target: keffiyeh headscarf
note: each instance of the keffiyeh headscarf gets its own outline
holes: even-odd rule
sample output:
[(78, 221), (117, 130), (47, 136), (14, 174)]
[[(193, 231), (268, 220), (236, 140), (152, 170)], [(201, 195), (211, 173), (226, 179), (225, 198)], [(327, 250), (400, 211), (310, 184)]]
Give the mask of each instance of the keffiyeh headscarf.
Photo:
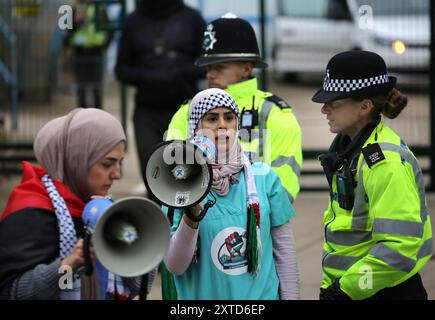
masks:
[[(247, 210), (247, 256), (249, 263), (248, 270), (252, 275), (256, 276), (260, 270), (262, 250), (260, 234), (260, 209), (256, 186), (251, 164), (247, 156), (243, 154), (243, 150), (237, 138), (238, 132), (237, 133), (233, 145), (229, 147), (229, 152), (224, 157), (218, 155), (216, 162), (212, 164), (213, 172), (213, 179), (212, 190), (223, 197), (228, 193), (230, 184), (238, 183), (234, 175), (244, 168), (247, 196), (246, 202)], [(217, 108), (227, 108), (233, 111), (237, 116), (238, 121), (237, 126), (239, 130), (240, 120), (240, 112), (238, 106), (230, 95), (222, 89), (212, 88), (199, 92), (192, 100), (189, 107), (189, 139), (193, 138), (201, 127), (201, 120), (207, 112)], [(219, 160), (224, 159), (224, 161)]]
[(211, 88), (202, 91), (195, 95), (190, 104), (189, 109), (189, 132), (188, 136), (192, 138), (203, 116), (208, 112), (213, 109), (223, 107), (230, 109), (236, 114), (238, 119), (240, 117), (240, 113), (239, 109), (237, 105), (231, 96), (225, 91), (221, 89), (215, 88)]
[[(201, 91), (192, 99), (189, 110), (189, 139), (193, 138), (201, 127), (201, 120), (206, 113), (214, 109), (223, 107), (229, 109), (235, 113), (238, 120), (240, 113), (237, 105), (229, 94), (221, 89), (213, 88)], [(213, 176), (212, 189), (219, 195), (224, 196), (228, 193), (230, 184), (233, 184), (239, 182), (233, 176), (243, 168), (243, 151), (238, 141), (235, 141), (226, 154), (221, 151), (217, 153), (216, 162), (212, 164), (213, 172)], [(239, 122), (237, 126), (238, 129)]]

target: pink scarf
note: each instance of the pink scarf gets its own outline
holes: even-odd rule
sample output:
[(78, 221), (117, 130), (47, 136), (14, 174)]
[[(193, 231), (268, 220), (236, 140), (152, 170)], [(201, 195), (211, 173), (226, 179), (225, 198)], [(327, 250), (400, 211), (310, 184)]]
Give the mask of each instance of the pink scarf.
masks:
[(212, 164), (213, 173), (213, 177), (212, 188), (218, 195), (224, 196), (228, 193), (230, 184), (235, 184), (239, 181), (233, 176), (237, 173), (243, 168), (243, 152), (241, 147), (238, 141), (236, 140), (231, 147), (229, 151), (221, 156), (220, 156), (219, 152), (215, 164)]

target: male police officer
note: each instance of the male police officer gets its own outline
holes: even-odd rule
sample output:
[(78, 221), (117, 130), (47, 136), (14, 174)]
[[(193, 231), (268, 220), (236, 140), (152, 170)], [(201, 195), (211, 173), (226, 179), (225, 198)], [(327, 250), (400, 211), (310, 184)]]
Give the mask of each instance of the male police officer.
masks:
[[(292, 203), (300, 190), (299, 183), (300, 168), (302, 164), (301, 131), (292, 109), (286, 102), (269, 92), (258, 90), (256, 77), (252, 75), (253, 68), (266, 68), (267, 64), (260, 57), (258, 45), (254, 30), (248, 22), (229, 13), (209, 23), (204, 33), (203, 48), (202, 56), (196, 61), (196, 65), (207, 67), (207, 77), (208, 86), (226, 90), (235, 100), (241, 112), (241, 145), (252, 161), (262, 161), (270, 164), (277, 173)], [(188, 115), (189, 103), (185, 103), (172, 118), (166, 139), (186, 139), (188, 124)]]

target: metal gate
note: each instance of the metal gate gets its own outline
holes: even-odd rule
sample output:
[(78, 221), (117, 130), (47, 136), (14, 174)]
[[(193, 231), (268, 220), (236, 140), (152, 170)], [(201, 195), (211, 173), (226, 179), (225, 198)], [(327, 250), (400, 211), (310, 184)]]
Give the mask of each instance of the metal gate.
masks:
[[(335, 39), (329, 30), (342, 31), (339, 24), (351, 27), (354, 23), (365, 22), (369, 13), (376, 27), (369, 31), (377, 45), (359, 48), (375, 51), (385, 58), (389, 73), (398, 77), (398, 89), (410, 98), (408, 106), (399, 117), (392, 121), (388, 119), (384, 121), (403, 137), (419, 160), (424, 174), (427, 190), (435, 190), (435, 150), (433, 146), (435, 139), (435, 103), (434, 99), (435, 83), (434, 19), (435, 15), (433, 1), (425, 0), (414, 2), (388, 0), (384, 1), (366, 0), (314, 0), (308, 1), (296, 0), (278, 0), (277, 20), (288, 20), (292, 19), (301, 25), (306, 22), (312, 24), (317, 23), (317, 26), (305, 31), (303, 40), (287, 41), (288, 49), (296, 51), (300, 48), (311, 48), (320, 52), (324, 50), (332, 50)], [(328, 187), (317, 157), (321, 154), (327, 152), (328, 145), (323, 145), (303, 146), (304, 163), (301, 174), (301, 190), (311, 191), (326, 190)], [(290, 38), (292, 31), (296, 36), (300, 30), (294, 27), (296, 23), (288, 23), (288, 29), (284, 30)], [(306, 40), (324, 38), (325, 47)], [(340, 48), (337, 44), (337, 52), (328, 52), (328, 59), (334, 54), (351, 48)], [(355, 38), (359, 36), (358, 28), (363, 29), (358, 23), (352, 35)], [(352, 7), (356, 17), (346, 13), (346, 6)], [(302, 7), (302, 3), (310, 3), (311, 6)], [(297, 66), (295, 70), (302, 71), (304, 67)], [(318, 7), (325, 4), (324, 12)], [(313, 54), (311, 57), (313, 62), (317, 54)], [(346, 32), (342, 32), (343, 39), (345, 39)], [(293, 58), (298, 59), (297, 54), (293, 54)], [(293, 65), (297, 65), (299, 61), (293, 61)], [(379, 24), (383, 29), (379, 33)], [(327, 59), (321, 65), (326, 66)], [(312, 96), (306, 96), (308, 102)], [(339, 7), (343, 12), (336, 12)], [(300, 125), (304, 126), (303, 118)], [(402, 34), (404, 39), (397, 35)], [(332, 6), (336, 11), (331, 11)]]
[[(48, 120), (64, 114), (77, 105), (70, 57), (68, 52), (63, 45), (65, 31), (59, 28), (58, 23), (63, 14), (58, 11), (66, 1), (62, 0), (43, 1), (39, 0), (1, 0), (0, 5), (0, 173), (17, 173), (21, 171), (19, 164), (21, 160), (33, 160), (32, 142), (37, 131)], [(430, 6), (429, 20), (430, 36), (429, 46), (425, 49), (430, 50), (429, 69), (420, 77), (426, 77), (428, 84), (425, 90), (413, 90), (414, 97), (407, 111), (391, 124), (407, 141), (421, 162), (429, 190), (435, 190), (435, 150), (433, 146), (435, 139), (435, 95), (435, 53), (434, 42), (435, 28), (434, 23), (435, 11), (433, 1), (423, 0), (429, 2)], [(125, 128), (126, 124), (126, 93), (124, 87), (119, 85), (113, 78), (113, 70), (107, 68), (104, 83), (106, 88), (104, 96), (108, 103), (103, 105), (114, 114), (119, 114)], [(263, 27), (258, 28), (263, 51), (267, 57), (271, 54), (265, 50), (266, 43), (264, 35), (270, 39), (273, 35), (268, 33), (270, 29), (264, 29), (265, 16), (269, 17), (278, 13), (265, 12), (264, 0), (248, 1), (254, 6), (258, 6), (258, 24)], [(302, 190), (317, 190), (325, 187), (321, 185), (313, 186), (304, 186), (304, 179), (316, 175), (322, 175), (321, 171), (307, 164), (302, 170)], [(318, 155), (325, 151), (326, 145), (316, 148), (304, 147), (304, 164), (315, 162)], [(95, 2), (101, 5), (118, 4), (121, 8), (121, 17), (125, 16), (125, 0), (101, 0)], [(206, 10), (211, 7), (207, 1), (215, 7), (218, 3), (212, 0), (185, 1), (196, 5), (199, 9)], [(108, 28), (119, 29), (119, 25), (99, 26), (103, 29)], [(403, 1), (387, 1), (398, 6)], [(204, 17), (211, 17), (210, 13), (202, 12)], [(243, 11), (234, 12), (243, 17)], [(304, 0), (308, 3), (315, 0)]]
[[(72, 48), (65, 41), (72, 12), (71, 7), (74, 1), (54, 0), (47, 1), (37, 0), (1, 0), (0, 5), (0, 173), (9, 174), (21, 172), (21, 160), (34, 160), (32, 146), (34, 138), (39, 129), (49, 120), (65, 114), (78, 105), (77, 91), (78, 87), (74, 77)], [(108, 104), (107, 109), (114, 113), (119, 115), (118, 89), (106, 60), (104, 61), (103, 95)], [(116, 16), (112, 24), (101, 26), (110, 29), (119, 29)], [(118, 16), (125, 16), (124, 1), (121, 1)], [(120, 1), (100, 1), (102, 6), (107, 4), (120, 3)], [(97, 24), (102, 24), (96, 19)]]

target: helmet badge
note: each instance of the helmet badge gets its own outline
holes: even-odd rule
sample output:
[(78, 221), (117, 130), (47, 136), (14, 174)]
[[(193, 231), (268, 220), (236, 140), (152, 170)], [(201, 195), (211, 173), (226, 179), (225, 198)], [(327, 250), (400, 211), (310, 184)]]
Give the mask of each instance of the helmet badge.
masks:
[(207, 31), (204, 32), (204, 35), (203, 48), (206, 52), (209, 50), (213, 50), (213, 47), (217, 40), (215, 36), (216, 32), (214, 31), (213, 30), (213, 25), (211, 24), (210, 23), (207, 27)]

